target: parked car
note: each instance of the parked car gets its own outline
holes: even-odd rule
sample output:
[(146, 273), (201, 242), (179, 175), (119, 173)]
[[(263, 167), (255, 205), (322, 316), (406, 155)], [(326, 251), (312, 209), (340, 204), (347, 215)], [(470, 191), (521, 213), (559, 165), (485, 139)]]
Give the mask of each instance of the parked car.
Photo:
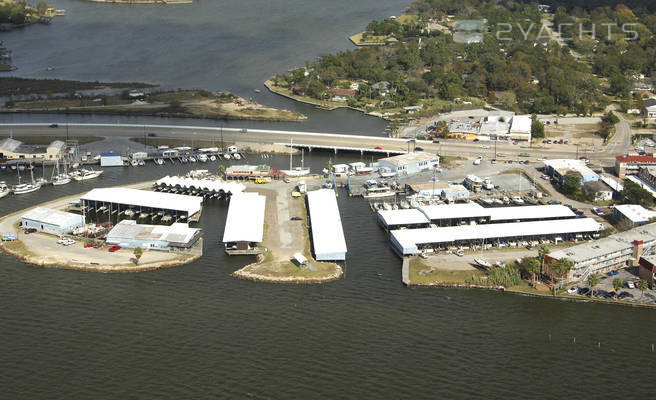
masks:
[(147, 133), (147, 136), (150, 137), (157, 137), (157, 135), (155, 133), (151, 132)]
[(295, 221), (301, 221), (302, 219), (302, 218), (298, 216), (294, 216), (290, 218), (290, 220)]
[(24, 233), (27, 234), (29, 234), (37, 232), (37, 229), (35, 228), (27, 228), (29, 229), (25, 229)]
[(603, 216), (604, 214), (603, 210), (602, 210), (599, 208), (596, 207), (592, 209), (593, 213), (600, 216)]
[(585, 287), (584, 288), (580, 288), (578, 292), (579, 295), (588, 295), (590, 293), (590, 289)]
[(452, 253), (460, 257), (463, 257), (464, 256), (464, 252), (461, 250), (456, 250)]
[(239, 131), (242, 133), (247, 133), (247, 129), (245, 128), (243, 128)]
[(382, 150), (382, 147), (378, 146), (374, 147), (375, 150)]
[(619, 274), (620, 273), (616, 270), (612, 270), (614, 271), (610, 271), (608, 272), (608, 276), (615, 276)]
[(634, 298), (634, 295), (628, 292), (624, 291), (617, 296), (618, 298), (619, 299)]
[(12, 241), (16, 240), (16, 236), (12, 234), (3, 234), (1, 238), (3, 242), (4, 241)]
[(423, 151), (425, 150), (421, 147), (415, 147), (415, 151)]
[(440, 143), (440, 140), (436, 139), (434, 139), (433, 138), (432, 143)]
[(550, 205), (557, 205), (561, 204), (561, 202), (557, 200), (553, 199), (555, 200), (549, 200), (547, 203)]
[(626, 281), (626, 286), (630, 289), (635, 289), (636, 287), (634, 282), (630, 280)]
[(121, 249), (121, 246), (116, 245), (111, 247), (107, 250), (110, 252), (115, 252)]
[(567, 290), (568, 294), (575, 294), (579, 292), (579, 288), (576, 286), (572, 286)]
[(51, 128), (58, 128), (58, 124), (54, 123), (53, 123), (48, 126)]

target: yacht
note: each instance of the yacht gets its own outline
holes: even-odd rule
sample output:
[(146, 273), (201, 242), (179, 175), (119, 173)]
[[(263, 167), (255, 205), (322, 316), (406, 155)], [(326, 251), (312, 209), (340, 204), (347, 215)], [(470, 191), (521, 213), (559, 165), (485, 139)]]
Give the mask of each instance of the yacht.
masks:
[(12, 189), (13, 193), (17, 195), (30, 193), (39, 190), (41, 187), (41, 185), (36, 183), (22, 183), (24, 184), (19, 184), (15, 185)]
[(211, 155), (209, 158), (209, 160), (213, 162), (216, 161), (216, 157), (215, 155)]
[(145, 165), (145, 161), (143, 160), (138, 160), (138, 164), (139, 166), (143, 166)]
[(310, 174), (310, 168), (304, 168), (304, 151), (302, 150), (301, 166), (293, 168), (293, 142), (290, 138), (290, 153), (289, 170), (281, 170), (281, 172), (288, 176), (304, 176)]
[(55, 176), (54, 176), (52, 180), (52, 184), (56, 186), (63, 185), (67, 184), (71, 182), (71, 178), (66, 174), (59, 174)]
[(235, 160), (239, 160), (241, 159), (241, 155), (239, 153), (235, 153), (234, 152), (233, 157)]
[(229, 160), (231, 159), (230, 155), (227, 153), (226, 153), (223, 155), (224, 159)]
[(77, 181), (82, 181), (91, 179), (99, 177), (99, 176), (104, 172), (99, 170), (95, 170), (79, 169), (72, 177), (73, 179)]
[(133, 160), (130, 161), (131, 166), (135, 167), (138, 166), (138, 161), (133, 159)]
[(203, 154), (199, 154), (198, 157), (198, 161), (202, 162), (203, 163), (207, 162), (208, 160), (208, 159), (207, 155)]
[(364, 198), (378, 198), (394, 196), (395, 194), (388, 185), (383, 184), (379, 184), (376, 180), (368, 180), (364, 185), (365, 189)]

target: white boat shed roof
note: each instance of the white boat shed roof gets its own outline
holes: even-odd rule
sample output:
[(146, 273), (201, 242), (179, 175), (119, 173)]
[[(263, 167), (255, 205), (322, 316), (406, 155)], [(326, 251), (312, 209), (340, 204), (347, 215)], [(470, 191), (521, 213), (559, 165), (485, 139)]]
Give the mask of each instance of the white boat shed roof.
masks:
[(223, 240), (224, 243), (233, 242), (253, 242), (260, 243), (263, 239), (263, 232), (266, 197), (257, 193), (245, 192), (231, 196), (228, 213), (225, 226)]
[(345, 260), (347, 249), (345, 241), (341, 219), (334, 190), (330, 189), (322, 189), (314, 191), (308, 192), (307, 196), (315, 256), (317, 260)]
[(425, 216), (431, 220), (452, 219), (472, 218), (485, 217), (489, 216), (489, 210), (476, 203), (470, 202), (471, 203), (448, 204), (442, 204), (418, 207), (418, 210), (422, 212)]
[(576, 218), (572, 219), (544, 221), (518, 222), (512, 223), (468, 225), (447, 227), (415, 229), (395, 230), (391, 232), (392, 243), (405, 255), (418, 253), (417, 246), (421, 244), (430, 244), (451, 243), (456, 241), (475, 240), (492, 240), (517, 237), (554, 235), (561, 234), (572, 234), (601, 231), (602, 226), (592, 218)]
[(190, 216), (198, 213), (201, 209), (203, 198), (199, 197), (184, 195), (157, 192), (127, 188), (101, 188), (94, 189), (81, 197), (81, 200), (102, 202), (119, 204), (137, 207), (144, 207), (185, 212)]
[(510, 207), (488, 208), (491, 222), (498, 221), (523, 220), (545, 219), (566, 218), (575, 218), (576, 215), (570, 208), (563, 205), (535, 205), (533, 206), (518, 206)]
[(383, 222), (386, 227), (400, 225), (428, 224), (430, 221), (422, 212), (417, 209), (400, 209), (396, 210), (378, 210), (378, 218)]
[(84, 221), (81, 215), (43, 207), (37, 207), (24, 214), (21, 218), (45, 224), (62, 227), (72, 226)]

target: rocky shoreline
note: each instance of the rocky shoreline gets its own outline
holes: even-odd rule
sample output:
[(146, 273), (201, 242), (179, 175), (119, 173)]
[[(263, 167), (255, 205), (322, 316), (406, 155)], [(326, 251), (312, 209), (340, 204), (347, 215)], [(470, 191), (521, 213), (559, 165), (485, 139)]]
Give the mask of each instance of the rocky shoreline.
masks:
[(275, 283), (298, 284), (303, 284), (326, 283), (338, 280), (343, 276), (343, 270), (340, 266), (335, 264), (336, 269), (334, 273), (320, 277), (285, 276), (273, 276), (260, 274), (248, 271), (248, 269), (251, 269), (261, 265), (264, 260), (264, 256), (260, 254), (257, 261), (242, 268), (232, 273), (231, 275), (237, 278), (258, 282)]

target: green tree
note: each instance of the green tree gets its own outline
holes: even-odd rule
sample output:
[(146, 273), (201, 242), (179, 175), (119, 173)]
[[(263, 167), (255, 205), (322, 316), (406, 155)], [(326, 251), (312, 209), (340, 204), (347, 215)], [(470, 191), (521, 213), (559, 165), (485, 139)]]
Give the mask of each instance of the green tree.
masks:
[(565, 195), (570, 196), (574, 196), (580, 191), (582, 178), (578, 173), (569, 173), (565, 175), (565, 176), (561, 185), (561, 190)]
[(648, 283), (646, 280), (642, 279), (636, 283), (636, 287), (641, 291), (641, 296), (640, 300), (642, 301), (642, 299), (644, 295), (644, 290), (645, 292), (648, 288)]
[(221, 174), (225, 173), (226, 167), (223, 165), (219, 165), (218, 170), (220, 174), (221, 172)]
[(141, 257), (142, 257), (143, 253), (143, 249), (140, 247), (136, 247), (133, 252), (136, 259), (136, 264), (138, 264)]
[(48, 7), (47, 3), (43, 1), (39, 1), (36, 8), (41, 15), (45, 14), (46, 11)]
[(624, 181), (623, 200), (623, 204), (637, 204), (647, 208), (651, 207), (654, 203), (653, 198), (650, 192), (643, 188), (639, 185), (628, 179)]
[(532, 117), (532, 121), (531, 132), (533, 138), (544, 138), (545, 136), (544, 124), (538, 120), (537, 115), (534, 114)]
[(600, 280), (600, 276), (597, 274), (592, 274), (588, 276), (588, 283), (591, 289), (591, 296), (594, 296), (594, 290), (595, 286), (597, 286)]
[(624, 281), (620, 278), (615, 278), (612, 283), (613, 287), (615, 291), (616, 297), (617, 298), (618, 293), (621, 288), (623, 287), (624, 283)]

